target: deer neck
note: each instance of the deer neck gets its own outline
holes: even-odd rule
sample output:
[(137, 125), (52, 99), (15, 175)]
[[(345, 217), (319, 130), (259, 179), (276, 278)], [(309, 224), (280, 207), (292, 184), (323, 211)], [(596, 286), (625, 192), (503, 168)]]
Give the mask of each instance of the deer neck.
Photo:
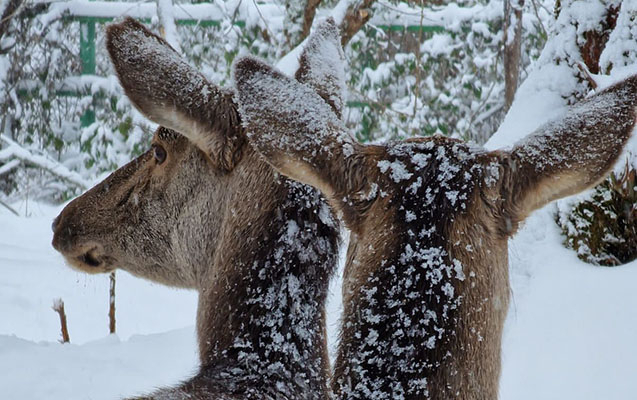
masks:
[(272, 170), (256, 159), (253, 164), (258, 166), (237, 171), (243, 188), (233, 195), (221, 233), (220, 246), (215, 255), (215, 267), (210, 269), (200, 291), (197, 323), (202, 367), (208, 374), (230, 376), (238, 380), (251, 382), (246, 387), (273, 387), (276, 383), (284, 385), (277, 390), (292, 393), (326, 393), (329, 362), (327, 358), (324, 313), (324, 306), (329, 278), (336, 265), (339, 227), (331, 215), (330, 209), (317, 191), (309, 187), (275, 175)]
[(461, 246), (466, 237), (458, 237), (457, 243), (450, 243), (454, 237), (450, 234), (459, 218), (466, 219), (475, 202), (483, 171), (476, 161), (476, 155), (465, 146), (433, 139), (420, 142), (403, 142), (388, 148), (385, 158), (376, 163), (380, 173), (377, 182), (379, 195), (367, 213), (351, 257), (352, 262), (346, 267), (343, 332), (335, 367), (334, 388), (338, 397), (347, 399), (392, 398), (418, 399), (455, 397), (458, 388), (454, 374), (461, 374), (457, 361), (462, 352), (458, 321), (461, 317), (466, 294), (461, 290), (471, 290), (466, 262), (470, 257), (458, 258), (453, 246)]

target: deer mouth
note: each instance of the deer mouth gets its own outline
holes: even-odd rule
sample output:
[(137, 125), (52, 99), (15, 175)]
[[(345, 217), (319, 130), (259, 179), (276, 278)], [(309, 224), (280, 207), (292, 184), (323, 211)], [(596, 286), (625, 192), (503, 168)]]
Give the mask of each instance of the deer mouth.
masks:
[(66, 255), (65, 257), (69, 265), (75, 269), (83, 272), (93, 274), (110, 272), (115, 269), (114, 266), (114, 260), (105, 254), (100, 246), (96, 246), (90, 248), (76, 256)]
[(97, 248), (94, 248), (90, 250), (83, 254), (78, 257), (78, 261), (90, 267), (96, 268), (103, 264), (102, 263), (101, 259), (100, 261), (98, 254), (96, 252)]

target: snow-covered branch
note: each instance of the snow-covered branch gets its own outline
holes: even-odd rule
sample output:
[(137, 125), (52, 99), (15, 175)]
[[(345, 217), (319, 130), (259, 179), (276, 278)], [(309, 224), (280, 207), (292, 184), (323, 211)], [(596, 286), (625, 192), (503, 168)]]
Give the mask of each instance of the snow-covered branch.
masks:
[(63, 165), (47, 156), (43, 155), (34, 154), (4, 135), (0, 133), (0, 140), (8, 145), (8, 146), (0, 151), (0, 161), (18, 159), (27, 164), (34, 165), (59, 177), (71, 184), (84, 190), (90, 187), (90, 183), (82, 178), (80, 175), (70, 170)]

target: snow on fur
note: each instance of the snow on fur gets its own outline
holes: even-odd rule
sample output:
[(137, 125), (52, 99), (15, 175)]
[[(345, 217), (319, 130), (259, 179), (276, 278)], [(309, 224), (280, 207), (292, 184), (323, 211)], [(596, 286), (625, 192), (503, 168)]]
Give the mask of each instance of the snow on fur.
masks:
[(296, 76), (299, 81), (306, 83), (317, 90), (320, 95), (334, 107), (339, 115), (343, 113), (343, 102), (346, 86), (344, 68), (344, 56), (342, 47), (340, 43), (340, 36), (339, 29), (332, 18), (320, 22), (310, 37), (301, 56), (301, 67)]
[[(300, 151), (313, 149), (315, 144), (330, 136), (330, 132), (344, 132), (344, 125), (325, 101), (315, 91), (278, 71), (271, 68), (264, 62), (253, 57), (242, 57), (235, 63), (235, 79), (239, 108), (248, 136), (254, 138), (254, 145), (273, 143), (278, 150)], [(341, 143), (351, 142), (351, 138), (345, 134), (335, 138)], [(284, 135), (288, 130), (300, 132), (297, 136)], [(308, 130), (316, 134), (309, 137), (301, 134)], [(253, 132), (260, 132), (256, 136)]]

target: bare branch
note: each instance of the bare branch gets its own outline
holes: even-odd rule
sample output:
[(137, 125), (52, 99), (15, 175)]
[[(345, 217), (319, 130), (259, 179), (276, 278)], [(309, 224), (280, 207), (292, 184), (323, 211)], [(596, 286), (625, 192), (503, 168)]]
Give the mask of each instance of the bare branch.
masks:
[(115, 286), (116, 282), (115, 278), (116, 278), (115, 272), (111, 272), (110, 275), (109, 301), (109, 330), (110, 334), (115, 334), (116, 332), (115, 306)]
[(593, 90), (597, 89), (598, 85), (598, 84), (592, 76), (586, 65), (584, 63), (578, 62), (576, 65), (579, 70), (584, 78), (589, 84), (590, 86)]
[(0, 142), (5, 142), (9, 147), (0, 150), (0, 161), (11, 159), (19, 159), (26, 163), (47, 171), (57, 176), (79, 188), (84, 190), (92, 186), (78, 174), (70, 170), (63, 165), (47, 156), (35, 154), (16, 143), (5, 135), (0, 134)]
[(15, 215), (19, 217), (20, 216), (18, 212), (13, 208), (9, 205), (1, 200), (0, 201), (0, 205), (4, 206), (6, 208)]
[(522, 32), (522, 11), (524, 4), (524, 0), (504, 0), (504, 24), (503, 28), (505, 84), (505, 110), (508, 110), (512, 103), (518, 86), (520, 67)]
[(313, 23), (317, 8), (322, 0), (307, 0), (304, 11), (303, 22), (301, 37), (299, 43), (305, 39), (309, 34)]
[(5, 5), (4, 10), (0, 10), (1, 15), (0, 22), (0, 38), (2, 38), (6, 33), (9, 27), (12, 18), (17, 15), (18, 11), (24, 0), (9, 0)]
[(371, 17), (371, 8), (375, 1), (376, 0), (363, 0), (359, 1), (353, 1), (348, 8), (346, 12), (340, 27), (341, 29), (341, 42), (344, 47), (361, 28), (368, 22)]
[(67, 325), (67, 321), (64, 306), (63, 299), (59, 298), (54, 300), (53, 304), (52, 309), (59, 314), (61, 326), (62, 338), (61, 343), (69, 343), (70, 339)]
[(607, 7), (604, 19), (600, 20), (596, 28), (584, 32), (581, 36), (585, 39), (583, 43), (577, 42), (579, 47), (580, 53), (583, 61), (589, 71), (594, 74), (598, 74), (602, 72), (599, 65), (600, 57), (607, 43), (611, 33), (616, 25), (620, 7), (611, 4)]

